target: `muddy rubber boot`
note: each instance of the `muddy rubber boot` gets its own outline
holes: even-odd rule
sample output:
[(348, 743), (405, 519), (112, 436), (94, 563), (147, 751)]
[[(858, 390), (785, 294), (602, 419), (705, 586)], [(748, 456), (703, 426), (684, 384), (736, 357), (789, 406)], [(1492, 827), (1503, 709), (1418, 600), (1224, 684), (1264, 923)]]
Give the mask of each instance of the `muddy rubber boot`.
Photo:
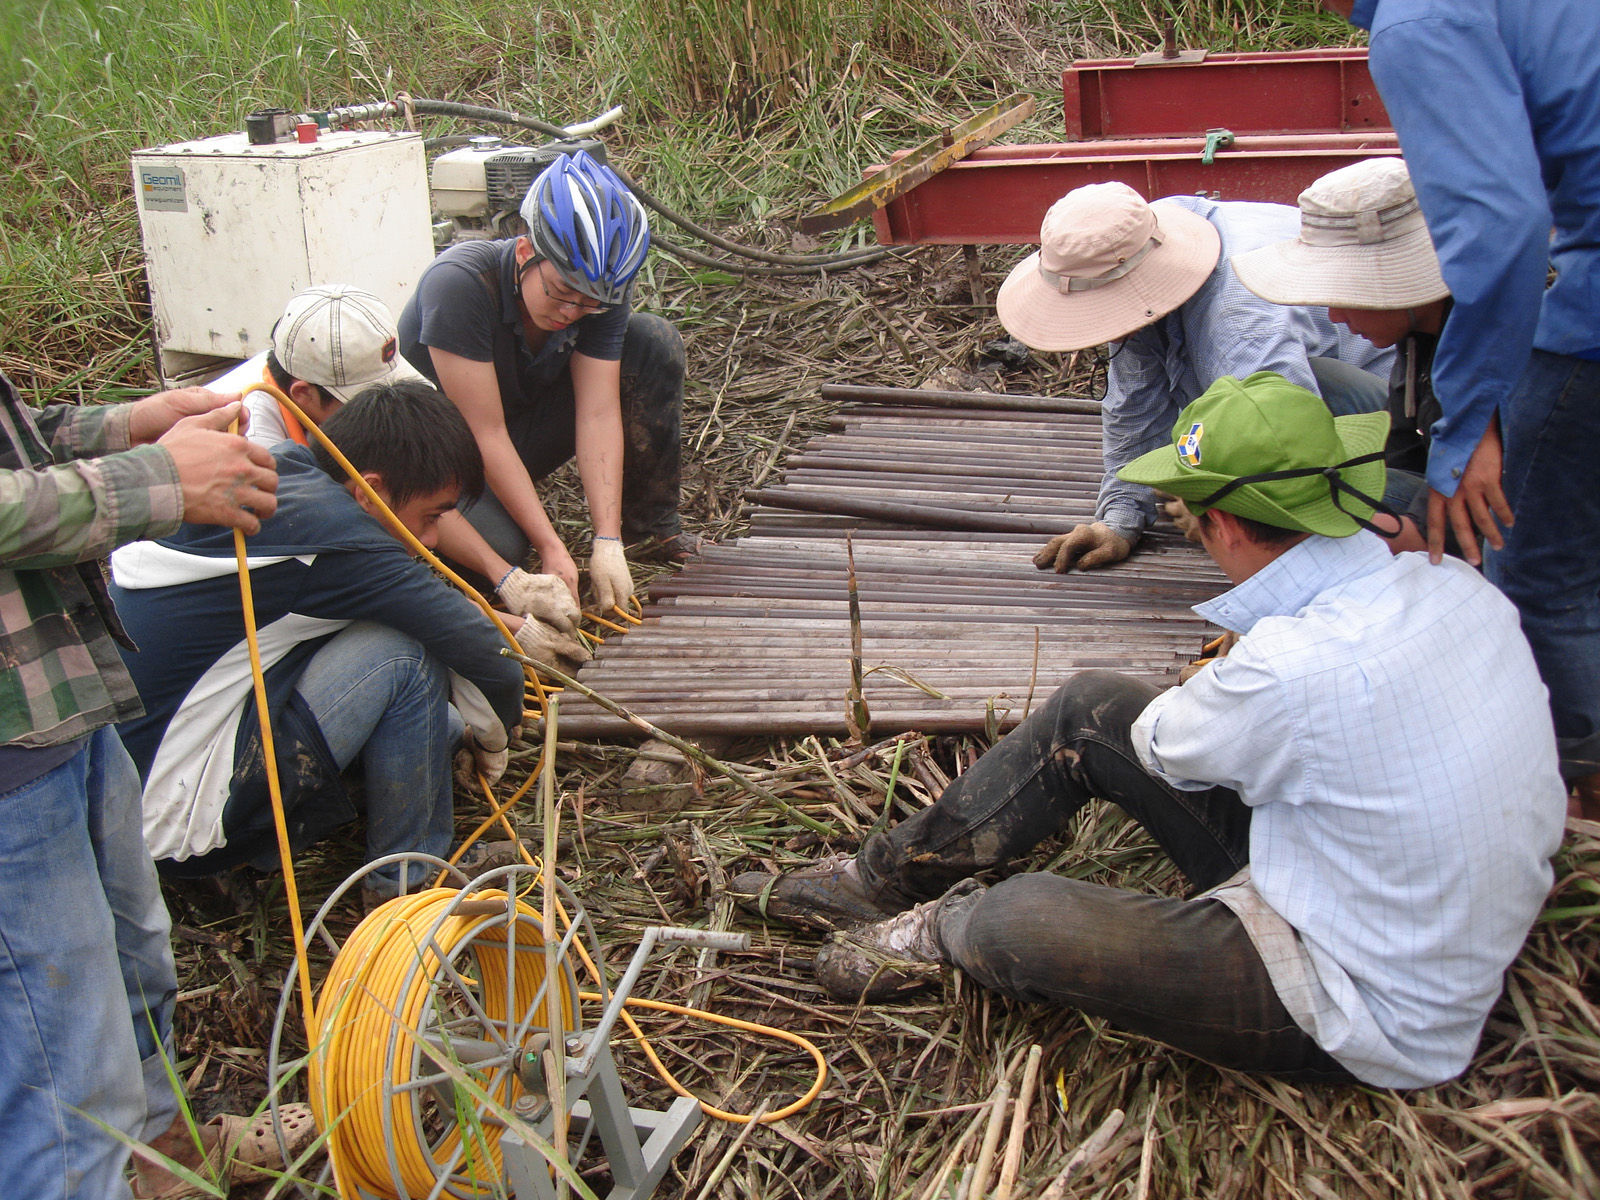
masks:
[(885, 920), (848, 933), (836, 934), (818, 953), (813, 966), (817, 980), (834, 998), (846, 1002), (883, 1002), (930, 986), (939, 980), (946, 957), (936, 935), (938, 912), (948, 900), (984, 890), (975, 880), (964, 880), (938, 899), (925, 902)]
[(746, 872), (730, 882), (728, 893), (740, 907), (755, 915), (778, 920), (805, 929), (826, 933), (876, 922), (912, 907), (913, 900), (885, 887), (871, 893), (859, 878), (853, 857), (833, 856), (801, 869), (777, 875), (764, 872)]

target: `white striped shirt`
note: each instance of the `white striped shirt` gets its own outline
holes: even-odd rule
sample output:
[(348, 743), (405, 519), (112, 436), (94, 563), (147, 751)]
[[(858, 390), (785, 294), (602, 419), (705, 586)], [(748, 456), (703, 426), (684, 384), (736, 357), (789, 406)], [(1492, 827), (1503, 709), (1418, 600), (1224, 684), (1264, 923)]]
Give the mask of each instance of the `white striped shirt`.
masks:
[(1469, 1063), (1489, 1011), (1549, 889), (1566, 810), (1547, 698), (1511, 603), (1467, 565), (1451, 558), (1434, 567), (1421, 552), (1392, 555), (1378, 537), (1364, 532), (1342, 540), (1312, 536), (1197, 612), (1243, 636), (1231, 654), (1151, 703), (1134, 725), (1134, 744), (1146, 768), (1184, 789), (1228, 785), (1252, 808), (1249, 878), (1213, 893), (1243, 918), (1285, 1004), (1308, 1034), (1360, 1080), (1387, 1087), (1427, 1086), (1455, 1076)]

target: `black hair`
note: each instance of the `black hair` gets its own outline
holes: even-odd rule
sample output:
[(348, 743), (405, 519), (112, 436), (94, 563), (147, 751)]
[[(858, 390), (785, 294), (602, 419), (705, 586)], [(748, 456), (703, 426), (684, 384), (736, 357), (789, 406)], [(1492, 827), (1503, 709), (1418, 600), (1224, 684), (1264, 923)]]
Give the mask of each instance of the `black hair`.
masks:
[[(379, 474), (394, 504), (435, 492), (452, 484), (460, 488), (463, 500), (479, 497), (485, 488), (484, 466), (478, 445), (464, 417), (438, 389), (420, 380), (370, 386), (324, 421), (320, 427), (359, 472)], [(318, 441), (312, 448), (318, 465), (334, 479), (345, 480), (346, 473)]]
[[(1223, 508), (1238, 523), (1249, 540), (1255, 544), (1267, 547), (1286, 546), (1307, 536), (1307, 531), (1288, 528), (1241, 516)], [(1208, 514), (1217, 510), (1218, 506), (1205, 510)]]
[(275, 386), (287, 396), (294, 382), (305, 382), (316, 389), (324, 406), (333, 405), (337, 406), (340, 402), (338, 397), (333, 395), (326, 387), (308, 380), (299, 380), (285, 369), (277, 357), (274, 349), (268, 349), (266, 364), (267, 370)]

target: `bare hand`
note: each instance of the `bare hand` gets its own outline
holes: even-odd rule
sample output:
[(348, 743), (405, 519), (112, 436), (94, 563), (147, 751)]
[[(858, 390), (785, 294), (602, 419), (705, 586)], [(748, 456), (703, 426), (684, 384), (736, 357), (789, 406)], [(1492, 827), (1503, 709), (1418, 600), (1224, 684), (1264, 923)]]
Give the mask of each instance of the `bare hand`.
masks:
[(1128, 557), (1133, 547), (1132, 542), (1118, 534), (1104, 523), (1096, 522), (1091, 524), (1080, 524), (1068, 533), (1054, 538), (1033, 558), (1035, 566), (1041, 570), (1054, 569), (1056, 573), (1066, 573), (1076, 567), (1080, 570), (1088, 570), (1122, 561)]
[(276, 512), (277, 474), (271, 452), (239, 435), (226, 432), (229, 424), (239, 416), (242, 406), (236, 402), (179, 420), (157, 443), (167, 449), (174, 460), (183, 494), (184, 521), (240, 528), (247, 534), (258, 533), (262, 519)]
[(539, 553), (541, 569), (543, 573), (559, 577), (566, 585), (575, 603), (579, 601), (578, 569), (571, 555), (562, 544), (557, 543), (547, 548), (536, 547)]
[(1504, 540), (1499, 526), (1513, 526), (1514, 515), (1502, 489), (1503, 449), (1497, 413), (1492, 419), (1464, 469), (1455, 494), (1449, 498), (1430, 488), (1428, 524), (1428, 546), (1430, 562), (1439, 564), (1444, 554), (1447, 518), (1467, 563), (1479, 566), (1482, 558), (1478, 546), (1478, 530), (1495, 550), (1503, 549)]
[[(218, 393), (202, 387), (192, 387), (158, 393), (133, 403), (129, 428), (131, 445), (137, 446), (154, 442), (165, 434), (181, 419), (210, 412), (240, 400), (240, 393)], [(240, 411), (240, 433), (244, 432), (248, 421), (248, 412)]]

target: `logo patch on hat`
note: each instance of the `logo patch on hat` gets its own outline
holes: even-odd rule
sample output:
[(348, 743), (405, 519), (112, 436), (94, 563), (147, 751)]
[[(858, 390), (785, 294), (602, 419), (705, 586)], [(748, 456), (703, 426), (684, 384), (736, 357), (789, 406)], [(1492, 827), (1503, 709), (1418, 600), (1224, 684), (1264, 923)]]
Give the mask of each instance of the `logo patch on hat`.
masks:
[(1186, 434), (1179, 438), (1176, 444), (1177, 453), (1181, 462), (1190, 467), (1198, 468), (1201, 463), (1201, 449), (1200, 444), (1203, 433), (1203, 422), (1194, 422)]
[(386, 364), (390, 363), (395, 357), (397, 353), (397, 339), (391, 338), (384, 343), (381, 353), (381, 359)]

